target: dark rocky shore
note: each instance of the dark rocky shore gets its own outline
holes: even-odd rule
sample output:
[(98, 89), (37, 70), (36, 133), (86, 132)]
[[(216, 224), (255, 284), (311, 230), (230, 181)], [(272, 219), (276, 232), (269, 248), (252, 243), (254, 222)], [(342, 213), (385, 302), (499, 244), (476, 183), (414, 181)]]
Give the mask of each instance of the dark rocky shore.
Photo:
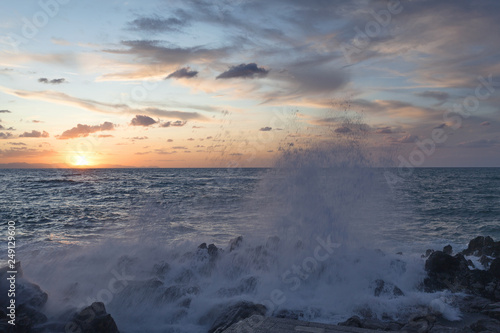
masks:
[[(448, 290), (454, 293), (461, 293), (466, 296), (456, 298), (456, 305), (464, 315), (463, 320), (456, 322), (447, 321), (440, 314), (439, 308), (433, 307), (422, 308), (409, 316), (405, 322), (395, 321), (390, 318), (376, 319), (368, 312), (358, 316), (354, 316), (338, 325), (384, 331), (415, 332), (423, 333), (454, 332), (500, 332), (500, 241), (495, 241), (490, 237), (480, 236), (470, 241), (468, 248), (458, 253), (454, 253), (452, 247), (448, 245), (440, 251), (429, 250), (422, 256), (426, 258), (425, 267), (427, 275), (420, 287), (422, 291), (429, 292)], [(110, 333), (120, 332), (111, 314), (107, 314), (104, 303), (96, 302), (83, 309), (69, 310), (58, 318), (48, 318), (44, 313), (44, 308), (49, 296), (37, 285), (24, 278), (20, 264), (17, 265), (15, 327), (7, 322), (12, 319), (8, 310), (9, 300), (6, 296), (9, 286), (7, 268), (0, 269), (0, 332), (34, 332), (38, 333), (53, 332)], [(267, 308), (263, 305), (246, 302), (240, 302), (211, 310), (207, 309), (206, 324), (211, 325), (208, 333), (221, 333), (237, 322), (253, 316), (264, 316)], [(387, 295), (402, 296), (403, 292), (395, 285), (382, 280), (376, 280), (374, 296)], [(215, 262), (222, 250), (213, 245), (201, 244), (196, 251), (207, 251), (211, 262)], [(282, 310), (273, 315), (279, 318), (300, 319), (301, 314), (293, 311)], [(239, 246), (243, 239), (239, 237), (230, 244), (227, 251), (231, 251)], [(475, 257), (481, 264), (483, 269), (479, 269), (468, 257)]]

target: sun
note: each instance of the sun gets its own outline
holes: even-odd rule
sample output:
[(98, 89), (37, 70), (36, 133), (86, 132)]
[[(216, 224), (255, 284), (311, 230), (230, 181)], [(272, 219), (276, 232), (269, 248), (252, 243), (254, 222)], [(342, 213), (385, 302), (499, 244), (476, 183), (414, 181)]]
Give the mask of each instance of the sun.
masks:
[(83, 167), (88, 166), (91, 164), (87, 156), (86, 156), (82, 154), (76, 154), (72, 156), (71, 156), (70, 160), (72, 165), (74, 166)]

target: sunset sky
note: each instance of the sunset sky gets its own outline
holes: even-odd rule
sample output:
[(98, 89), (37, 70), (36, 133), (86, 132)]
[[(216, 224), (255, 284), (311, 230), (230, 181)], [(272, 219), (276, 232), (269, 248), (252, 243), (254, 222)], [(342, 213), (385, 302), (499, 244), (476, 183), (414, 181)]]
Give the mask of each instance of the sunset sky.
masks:
[[(366, 126), (368, 145), (376, 151), (394, 147), (403, 158), (416, 160), (415, 149), (425, 151), (423, 166), (500, 166), (500, 1), (424, 0), (403, 1), (299, 0), (199, 0), (129, 1), (23, 0), (0, 2), (0, 163), (26, 162), (77, 166), (118, 165), (143, 167), (270, 166), (282, 147), (292, 144), (297, 147), (336, 140), (352, 131), (340, 121), (345, 108), (360, 115)], [(424, 143), (431, 141), (437, 148), (426, 152)]]

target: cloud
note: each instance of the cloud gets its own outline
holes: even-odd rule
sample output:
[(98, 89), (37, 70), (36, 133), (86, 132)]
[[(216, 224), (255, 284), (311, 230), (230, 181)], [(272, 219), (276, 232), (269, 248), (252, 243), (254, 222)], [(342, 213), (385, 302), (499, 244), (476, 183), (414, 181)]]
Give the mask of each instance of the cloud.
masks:
[(175, 146), (173, 147), (172, 148), (172, 149), (185, 150), (189, 149), (188, 148), (183, 146)]
[(435, 129), (441, 129), (447, 126), (446, 123), (443, 123), (439, 125), (435, 127), (433, 128)]
[(132, 137), (131, 140), (145, 140), (149, 138), (147, 136), (143, 136), (141, 137)]
[(148, 116), (144, 115), (137, 115), (132, 119), (131, 124), (133, 126), (143, 126), (145, 127), (150, 126), (157, 123), (154, 119)]
[(115, 115), (118, 114), (131, 114), (135, 115), (139, 113), (153, 115), (158, 117), (175, 118), (183, 120), (191, 120), (210, 121), (206, 117), (196, 112), (190, 112), (167, 110), (152, 107), (141, 109), (132, 108), (126, 104), (112, 103), (105, 103), (89, 99), (74, 97), (60, 92), (52, 91), (33, 91), (15, 90), (0, 86), (0, 91), (15, 96), (26, 99), (32, 99), (45, 101), (68, 106), (76, 107), (95, 112)]
[(408, 134), (404, 136), (399, 138), (395, 138), (393, 137), (389, 138), (389, 141), (395, 143), (415, 143), (415, 141), (419, 139), (417, 135), (414, 135)]
[(181, 18), (174, 17), (164, 18), (156, 15), (140, 17), (128, 23), (130, 30), (141, 31), (152, 33), (157, 33), (171, 31), (179, 31), (179, 29), (187, 25), (189, 16), (182, 10), (178, 10), (177, 13)]
[(489, 126), (490, 124), (490, 122), (489, 121), (485, 121), (481, 123), (480, 126)]
[(270, 127), (262, 127), (264, 128), (260, 128), (259, 131), (270, 131), (273, 129)]
[(0, 156), (4, 158), (37, 157), (37, 156), (46, 157), (54, 154), (56, 152), (49, 150), (39, 150), (31, 148), (23, 147), (13, 147), (7, 150), (1, 150), (0, 148)]
[(334, 130), (335, 133), (339, 133), (343, 134), (352, 132), (353, 131), (349, 128), (344, 126), (343, 127), (339, 127)]
[(26, 144), (22, 142), (9, 142), (8, 144), (16, 146), (26, 146)]
[(458, 145), (459, 147), (470, 148), (482, 148), (499, 147), (500, 145), (500, 141), (496, 138), (486, 139), (488, 138), (484, 138), (482, 139), (475, 140), (459, 143)]
[(0, 132), (0, 139), (8, 139), (12, 137), (14, 136), (11, 133), (7, 132)]
[(191, 72), (190, 67), (185, 67), (180, 69), (179, 69), (172, 73), (167, 76), (166, 79), (175, 78), (179, 79), (180, 78), (192, 78), (197, 76), (198, 72), (199, 71), (192, 71)]
[(425, 92), (416, 93), (416, 95), (421, 97), (434, 99), (440, 102), (443, 102), (448, 100), (449, 96), (449, 94), (445, 92), (439, 91), (423, 91)]
[(30, 132), (24, 132), (24, 133), (19, 135), (19, 137), (32, 138), (44, 138), (49, 137), (49, 133), (45, 131), (41, 132), (39, 131), (33, 130)]
[(187, 121), (184, 121), (178, 120), (176, 121), (170, 121), (162, 123), (160, 127), (164, 127), (164, 128), (173, 126), (174, 127), (181, 127), (185, 125), (186, 125)]
[(44, 78), (40, 78), (39, 77), (38, 82), (48, 84), (60, 84), (68, 82), (63, 78), (48, 80), (50, 79)]
[(376, 134), (389, 134), (393, 133), (393, 132), (391, 128), (392, 127), (387, 126), (385, 127), (377, 128), (375, 131)]
[(97, 132), (102, 131), (114, 130), (115, 126), (112, 122), (105, 122), (100, 125), (92, 125), (94, 126), (79, 124), (75, 127), (62, 133), (57, 139), (69, 139), (81, 137), (87, 137), (89, 134)]
[(0, 110), (0, 113), (11, 113), (11, 111), (7, 110)]
[(98, 138), (108, 138), (115, 137), (113, 135), (98, 135)]
[(270, 72), (262, 67), (258, 67), (256, 63), (250, 63), (248, 64), (241, 64), (236, 66), (232, 66), (226, 71), (217, 76), (216, 79), (220, 79), (243, 78), (247, 78), (252, 79), (257, 77), (262, 78), (266, 76)]

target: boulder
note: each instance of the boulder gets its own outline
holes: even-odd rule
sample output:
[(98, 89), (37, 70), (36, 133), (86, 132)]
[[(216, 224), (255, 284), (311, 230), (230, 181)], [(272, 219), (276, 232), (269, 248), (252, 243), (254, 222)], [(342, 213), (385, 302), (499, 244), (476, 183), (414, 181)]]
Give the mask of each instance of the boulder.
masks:
[(473, 332), (494, 333), (500, 333), (500, 322), (499, 320), (491, 319), (482, 319), (469, 326)]
[(260, 304), (256, 304), (244, 301), (241, 301), (224, 309), (220, 315), (216, 318), (208, 332), (209, 333), (221, 333), (232, 325), (242, 320), (250, 317), (254, 315), (259, 315), (264, 316), (267, 310), (265, 306)]
[(101, 302), (95, 302), (85, 308), (75, 315), (72, 321), (66, 325), (66, 330), (84, 333), (119, 333), (117, 326), (113, 318), (106, 311), (104, 304)]
[(452, 247), (451, 245), (448, 245), (444, 247), (443, 250), (444, 253), (450, 255), (452, 255), (453, 252)]

